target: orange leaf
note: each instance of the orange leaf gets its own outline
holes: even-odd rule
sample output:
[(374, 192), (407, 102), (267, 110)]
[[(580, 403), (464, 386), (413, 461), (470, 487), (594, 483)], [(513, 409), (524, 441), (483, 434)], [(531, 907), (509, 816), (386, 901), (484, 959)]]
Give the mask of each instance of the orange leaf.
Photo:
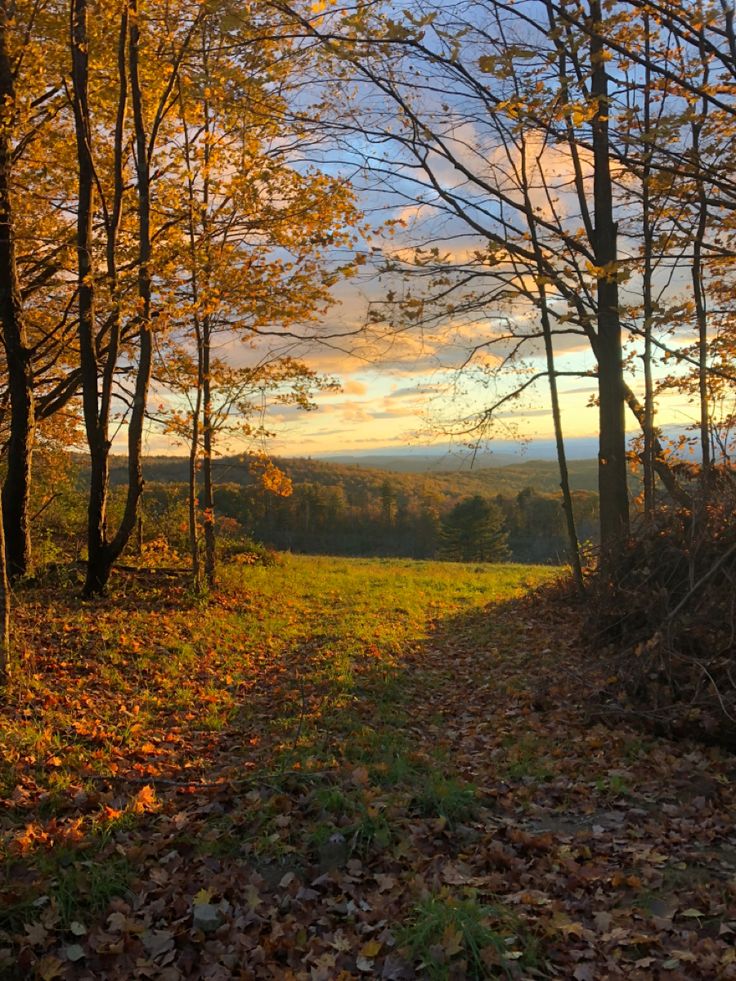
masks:
[(144, 785), (136, 795), (130, 806), (131, 811), (138, 814), (156, 809), (157, 801), (155, 789), (150, 785)]

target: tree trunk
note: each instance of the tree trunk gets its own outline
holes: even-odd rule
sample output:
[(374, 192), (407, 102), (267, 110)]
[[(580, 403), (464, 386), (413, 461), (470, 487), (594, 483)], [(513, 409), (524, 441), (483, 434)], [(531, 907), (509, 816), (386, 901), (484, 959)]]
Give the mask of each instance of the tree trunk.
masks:
[[(520, 147), (520, 167), (523, 184), (524, 202), (527, 225), (536, 262), (538, 303), (543, 336), (558, 464), (571, 563), (574, 578), (579, 591), (584, 593), (584, 583), (580, 558), (579, 542), (576, 529), (565, 447), (555, 365), (553, 336), (545, 282), (544, 254), (540, 243), (534, 209), (530, 192), (530, 184), (527, 165), (527, 143), (522, 140)], [(541, 156), (537, 161), (537, 166), (541, 168)]]
[(560, 481), (572, 569), (574, 578), (579, 591), (584, 593), (584, 583), (581, 564), (579, 542), (576, 529), (572, 497), (568, 471), (555, 369), (553, 342), (545, 289), (541, 286), (539, 287), (545, 350), (548, 376)]
[(142, 466), (143, 432), (152, 370), (153, 344), (151, 325), (152, 294), (151, 263), (152, 258), (150, 148), (145, 127), (139, 71), (139, 47), (140, 41), (138, 1), (130, 0), (128, 46), (129, 72), (134, 133), (138, 204), (138, 293), (139, 299), (138, 360), (132, 410), (128, 424), (128, 482), (125, 509), (117, 532), (106, 553), (106, 577), (127, 544), (136, 526), (140, 500), (144, 485)]
[(211, 343), (209, 319), (205, 317), (202, 324), (203, 332), (203, 453), (202, 461), (203, 475), (203, 498), (202, 502), (204, 521), (204, 568), (207, 585), (211, 588), (216, 584), (216, 545), (213, 480), (212, 471), (213, 437), (212, 398), (210, 371), (210, 355)]
[[(211, 369), (212, 325), (210, 316), (205, 314), (201, 324), (202, 349), (198, 364), (198, 378), (202, 384), (203, 430), (203, 492), (204, 532), (204, 569), (207, 586), (211, 589), (215, 586), (217, 558), (216, 551), (216, 535), (214, 501), (214, 487), (212, 469), (214, 434)], [(204, 136), (204, 174), (201, 209), (206, 241), (205, 263), (203, 271), (205, 296), (211, 285), (210, 226), (210, 185), (209, 174), (211, 158), (210, 130), (211, 126), (209, 102), (206, 93), (203, 102)], [(209, 80), (209, 64), (206, 41), (204, 35), (202, 52), (205, 77)], [(193, 254), (194, 269), (196, 267), (196, 258)]]
[(197, 512), (198, 497), (197, 492), (197, 467), (199, 451), (199, 417), (201, 409), (201, 386), (198, 384), (195, 408), (193, 412), (192, 428), (189, 457), (188, 488), (188, 519), (190, 552), (193, 584), (195, 591), (201, 587), (201, 570), (198, 529)]
[[(104, 593), (113, 566), (136, 527), (139, 500), (142, 492), (142, 436), (152, 363), (150, 258), (151, 254), (150, 210), (150, 163), (141, 102), (142, 98), (138, 72), (138, 49), (137, 0), (131, 0), (122, 15), (118, 56), (120, 91), (114, 150), (114, 204), (107, 228), (107, 274), (115, 313), (104, 367), (101, 373), (97, 355), (94, 270), (92, 258), (95, 180), (89, 102), (89, 73), (88, 0), (71, 0), (71, 40), (75, 122), (79, 176), (77, 234), (80, 355), (84, 417), (91, 464), (90, 491), (88, 507), (88, 562), (84, 596)], [(133, 403), (128, 428), (128, 490), (123, 517), (114, 539), (109, 542), (106, 515), (109, 485), (109, 424), (114, 374), (119, 352), (121, 328), (115, 256), (124, 189), (122, 170), (123, 133), (127, 99), (126, 34), (134, 115), (139, 228), (139, 347)], [(100, 373), (102, 377), (102, 392), (100, 397)]]
[[(187, 200), (188, 204), (187, 225), (190, 258), (191, 296), (193, 307), (193, 322), (196, 345), (197, 362), (195, 403), (192, 410), (189, 457), (188, 486), (188, 514), (189, 542), (193, 587), (197, 592), (201, 589), (202, 575), (198, 521), (198, 502), (197, 477), (204, 380), (204, 357), (203, 336), (199, 308), (200, 299), (195, 222), (195, 191), (193, 175), (194, 171), (186, 110), (181, 83), (178, 91), (187, 179)], [(204, 183), (206, 189), (209, 178), (205, 174)]]
[(12, 672), (10, 637), (10, 589), (7, 572), (7, 566), (5, 556), (5, 546), (2, 516), (0, 512), (0, 686), (5, 686), (9, 680)]
[[(698, 362), (699, 426), (700, 432), (702, 505), (706, 503), (710, 489), (712, 461), (711, 452), (710, 400), (708, 378), (708, 321), (707, 298), (704, 277), (703, 249), (708, 225), (708, 203), (702, 174), (700, 140), (702, 129), (708, 115), (709, 105), (707, 97), (703, 97), (701, 104), (701, 114), (691, 123), (691, 149), (697, 196), (697, 223), (692, 242), (693, 252), (691, 275), (698, 339)], [(710, 78), (707, 59), (702, 42), (700, 54), (703, 68), (702, 85), (705, 91)]]
[(72, 64), (73, 100), (77, 153), (78, 182), (77, 244), (78, 305), (79, 317), (78, 331), (81, 373), (83, 413), (90, 460), (90, 483), (87, 514), (87, 578), (84, 595), (102, 591), (107, 580), (104, 572), (107, 552), (106, 511), (109, 477), (108, 467), (109, 445), (106, 429), (101, 423), (99, 402), (93, 255), (93, 226), (95, 189), (89, 102), (89, 71), (88, 0), (72, 0), (70, 32)]
[(595, 223), (594, 246), (597, 268), (597, 316), (599, 393), (599, 485), (601, 548), (602, 566), (611, 566), (629, 532), (629, 508), (627, 479), (622, 342), (617, 277), (617, 226), (614, 220), (608, 118), (609, 96), (602, 31), (602, 14), (600, 0), (591, 0), (589, 7), (591, 24), (590, 56), (592, 73), (590, 90), (595, 109), (592, 120), (594, 217)]
[(650, 26), (649, 15), (645, 12), (644, 19), (646, 68), (643, 99), (645, 154), (642, 172), (642, 197), (643, 263), (642, 278), (644, 343), (643, 362), (645, 387), (643, 436), (644, 442), (642, 458), (644, 493), (644, 514), (646, 522), (651, 522), (655, 512), (654, 388), (652, 370), (653, 284), (653, 247), (654, 231), (651, 209), (651, 164), (652, 154), (651, 109), (652, 87), (650, 53)]
[(7, 28), (8, 4), (3, 0), (0, 4), (0, 320), (7, 365), (10, 400), (10, 434), (7, 451), (7, 473), (2, 492), (2, 505), (7, 573), (13, 581), (31, 571), (31, 547), (29, 510), (33, 448), (35, 433), (35, 403), (31, 355), (23, 313), (23, 303), (17, 270), (11, 190), (13, 151), (11, 137), (15, 107), (15, 85), (8, 47)]

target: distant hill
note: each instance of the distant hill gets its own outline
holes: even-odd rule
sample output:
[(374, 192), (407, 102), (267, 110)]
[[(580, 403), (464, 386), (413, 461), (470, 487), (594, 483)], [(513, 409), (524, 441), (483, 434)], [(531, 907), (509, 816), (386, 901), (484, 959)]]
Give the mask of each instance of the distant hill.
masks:
[[(500, 511), (512, 559), (523, 562), (562, 562), (567, 554), (567, 535), (561, 505), (557, 464), (549, 460), (531, 460), (504, 466), (422, 471), (397, 471), (309, 458), (275, 459), (292, 480), (293, 494), (279, 498), (264, 488), (258, 467), (251, 472), (248, 458), (240, 456), (215, 460), (215, 510), (225, 537), (244, 535), (276, 549), (338, 555), (378, 555), (429, 558), (440, 553), (443, 546), (443, 522), (458, 503), (476, 496), (491, 499)], [(143, 503), (144, 523), (175, 540), (185, 526), (188, 459), (158, 456), (144, 459), (145, 489)], [(597, 533), (597, 463), (593, 459), (569, 462), (578, 532), (582, 541), (595, 541)], [(120, 486), (128, 479), (125, 457), (111, 459), (111, 484)], [(176, 547), (186, 549), (183, 539)]]
[(475, 470), (481, 468), (497, 468), (519, 462), (518, 454), (506, 453), (482, 453), (474, 457), (470, 452), (449, 451), (440, 453), (411, 453), (401, 454), (395, 453), (355, 455), (347, 454), (331, 454), (319, 455), (313, 459), (334, 464), (353, 466), (363, 469), (379, 470), (395, 472), (415, 472), (419, 473), (456, 472)]
[[(536, 439), (528, 443), (506, 440), (495, 440), (475, 450), (467, 446), (448, 444), (393, 446), (373, 449), (369, 452), (338, 452), (318, 453), (314, 458), (330, 462), (393, 471), (419, 472), (454, 471), (482, 468), (495, 468), (528, 462), (545, 461), (555, 462), (557, 458), (555, 441), (550, 439)], [(569, 438), (566, 442), (567, 460), (586, 460), (595, 458), (597, 453), (597, 439), (589, 436)]]
[[(318, 459), (292, 458), (274, 461), (291, 477), (294, 484), (341, 485), (349, 498), (361, 487), (377, 485), (387, 481), (398, 491), (409, 493), (433, 493), (443, 498), (454, 499), (475, 494), (512, 496), (529, 487), (541, 493), (557, 493), (559, 489), (559, 474), (556, 462), (548, 460), (533, 460), (500, 466), (465, 469), (393, 469), (369, 466), (364, 462), (348, 464)], [(188, 476), (186, 458), (155, 456), (144, 459), (144, 473), (147, 481), (159, 483), (186, 483)], [(220, 483), (247, 485), (253, 483), (247, 459), (239, 456), (218, 459), (215, 463), (216, 481)], [(597, 492), (597, 460), (571, 460), (569, 466), (571, 483), (574, 490)], [(114, 485), (127, 481), (126, 461), (124, 457), (113, 457), (111, 461), (111, 481)], [(419, 458), (395, 458), (407, 462), (418, 462)]]

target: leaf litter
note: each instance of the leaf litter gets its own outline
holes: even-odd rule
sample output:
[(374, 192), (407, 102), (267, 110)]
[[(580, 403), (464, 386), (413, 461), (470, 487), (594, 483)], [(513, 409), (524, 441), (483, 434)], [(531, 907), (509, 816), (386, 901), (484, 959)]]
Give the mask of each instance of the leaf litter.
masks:
[[(359, 571), (346, 564), (340, 593), (328, 575), (315, 582), (306, 560), (291, 567), (266, 591), (229, 584), (202, 610), (169, 584), (156, 596), (132, 595), (123, 635), (115, 636), (120, 617), (111, 601), (92, 606), (49, 598), (44, 621), (37, 596), (23, 607), (27, 681), (14, 689), (4, 715), (3, 861), (0, 968), (8, 978), (388, 978), (436, 977), (699, 979), (736, 977), (736, 836), (733, 825), (733, 758), (717, 749), (647, 737), (627, 726), (605, 727), (590, 713), (585, 695), (593, 682), (580, 638), (581, 612), (554, 587), (528, 593), (529, 569), (497, 589), (490, 605), (423, 586), (401, 614), (387, 615), (395, 570), (370, 567), (381, 583), (358, 601), (349, 586)], [(270, 605), (279, 593), (293, 597), (274, 621)]]

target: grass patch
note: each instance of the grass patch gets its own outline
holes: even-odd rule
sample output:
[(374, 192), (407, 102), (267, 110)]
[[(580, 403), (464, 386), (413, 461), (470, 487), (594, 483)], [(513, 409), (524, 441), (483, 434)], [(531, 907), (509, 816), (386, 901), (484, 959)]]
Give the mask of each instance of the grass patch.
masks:
[(508, 910), (501, 906), (481, 906), (473, 899), (456, 899), (448, 895), (430, 896), (415, 908), (412, 918), (398, 933), (398, 943), (410, 956), (421, 973), (433, 981), (447, 981), (451, 978), (461, 977), (481, 979), (503, 976), (518, 977), (520, 968), (533, 966), (535, 959), (535, 945), (530, 938), (523, 935), (518, 923)]
[(51, 886), (51, 892), (59, 912), (61, 925), (65, 930), (73, 920), (82, 920), (105, 910), (113, 898), (124, 896), (132, 877), (132, 870), (125, 858), (118, 854), (107, 856), (102, 864), (93, 858), (74, 861), (67, 865), (58, 865)]
[(133, 871), (126, 859), (117, 853), (100, 856), (59, 848), (39, 858), (37, 863), (38, 871), (44, 880), (44, 894), (25, 898), (0, 908), (0, 931), (15, 932), (22, 930), (25, 924), (36, 921), (47, 906), (53, 910), (60, 929), (67, 930), (73, 921), (83, 922), (104, 912), (113, 898), (125, 896), (133, 877)]
[(506, 742), (508, 749), (508, 756), (504, 770), (506, 777), (514, 781), (529, 779), (536, 781), (544, 781), (550, 779), (554, 776), (554, 771), (548, 764), (549, 762), (537, 737), (530, 735), (511, 736)]
[(411, 805), (413, 810), (421, 816), (444, 818), (450, 826), (470, 820), (477, 816), (480, 804), (477, 799), (475, 789), (472, 785), (431, 772), (421, 782), (412, 799)]
[[(12, 934), (13, 955), (24, 948), (23, 927), (54, 910), (61, 930), (74, 919), (92, 925), (115, 896), (125, 896), (135, 875), (115, 846), (123, 841), (142, 880), (162, 861), (138, 821), (141, 810), (159, 812), (162, 825), (177, 817), (167, 850), (181, 840), (187, 863), (198, 868), (245, 858), (277, 884), (287, 871), (312, 870), (319, 852), (334, 833), (343, 837), (347, 855), (365, 863), (387, 851), (403, 867), (416, 858), (416, 845), (406, 831), (414, 813), (455, 824), (472, 819), (478, 806), (472, 786), (434, 773), (410, 715), (418, 692), (443, 681), (430, 672), (425, 678), (420, 660), (448, 622), (462, 632), (466, 614), (480, 620), (487, 603), (510, 601), (560, 573), (546, 568), (291, 556), (275, 567), (225, 567), (219, 588), (196, 603), (184, 583), (120, 577), (113, 580), (110, 596), (88, 603), (40, 584), (19, 592), (15, 612), (17, 647), (26, 653), (0, 710), (0, 792), (10, 804), (0, 819), (4, 879), (0, 879), (0, 927)], [(197, 810), (195, 791), (177, 794), (169, 788), (185, 779), (245, 783), (218, 811)], [(134, 803), (149, 782), (156, 790), (155, 800)], [(23, 885), (13, 881), (20, 855)], [(452, 772), (449, 758), (436, 768)]]
[(610, 775), (600, 777), (595, 780), (595, 785), (596, 789), (601, 795), (611, 799), (629, 795), (631, 791), (627, 780), (619, 774), (608, 774)]

